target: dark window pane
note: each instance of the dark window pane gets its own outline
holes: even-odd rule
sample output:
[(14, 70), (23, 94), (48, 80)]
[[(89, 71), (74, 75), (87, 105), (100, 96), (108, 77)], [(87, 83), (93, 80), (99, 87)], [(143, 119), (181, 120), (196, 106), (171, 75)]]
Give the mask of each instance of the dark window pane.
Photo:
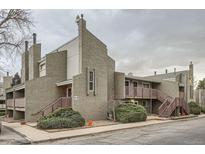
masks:
[(93, 90), (93, 82), (90, 82), (89, 85), (89, 90)]
[(127, 81), (125, 81), (125, 86), (129, 86), (129, 82)]
[(137, 87), (137, 82), (134, 82), (133, 85), (135, 87)]
[(90, 73), (90, 77), (89, 75), (90, 81), (93, 81), (94, 77), (93, 76), (94, 74), (91, 70)]

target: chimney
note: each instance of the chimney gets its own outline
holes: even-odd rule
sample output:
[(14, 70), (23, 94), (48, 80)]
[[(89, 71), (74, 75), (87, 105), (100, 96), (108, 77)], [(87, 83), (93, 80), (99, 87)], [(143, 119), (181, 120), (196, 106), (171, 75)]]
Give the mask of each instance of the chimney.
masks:
[(166, 75), (168, 72), (168, 70), (166, 68), (165, 71)]
[(9, 72), (7, 72), (7, 76), (9, 76)]
[(82, 13), (79, 17), (79, 14), (76, 18), (75, 22), (78, 24), (79, 33), (80, 37), (84, 31), (85, 29), (86, 31), (86, 22), (83, 17), (84, 17)]
[(192, 61), (190, 61), (189, 70), (189, 81), (190, 95), (190, 99), (191, 99), (195, 98), (193, 97), (194, 95), (194, 88), (193, 90), (194, 84), (194, 70)]
[(33, 33), (33, 44), (36, 44), (36, 33)]
[(174, 73), (176, 73), (176, 68), (174, 68)]
[(28, 51), (28, 41), (25, 41), (25, 52)]
[(154, 75), (158, 74), (156, 73), (158, 72), (154, 71)]

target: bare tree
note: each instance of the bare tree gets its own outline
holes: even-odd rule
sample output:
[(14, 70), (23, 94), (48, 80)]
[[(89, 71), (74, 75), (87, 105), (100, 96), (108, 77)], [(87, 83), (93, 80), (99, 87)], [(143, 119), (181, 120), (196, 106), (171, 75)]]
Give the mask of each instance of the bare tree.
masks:
[[(30, 37), (28, 37), (31, 32), (30, 33), (32, 25), (33, 27), (31, 16), (31, 12), (30, 10), (16, 9), (0, 9), (0, 62), (2, 65), (2, 61), (1, 60), (6, 57), (6, 59), (10, 58), (11, 59), (16, 57), (17, 55), (18, 54), (22, 52), (22, 46), (24, 45), (24, 41), (29, 38)], [(0, 68), (1, 72), (3, 68), (2, 67), (4, 66), (1, 66)]]

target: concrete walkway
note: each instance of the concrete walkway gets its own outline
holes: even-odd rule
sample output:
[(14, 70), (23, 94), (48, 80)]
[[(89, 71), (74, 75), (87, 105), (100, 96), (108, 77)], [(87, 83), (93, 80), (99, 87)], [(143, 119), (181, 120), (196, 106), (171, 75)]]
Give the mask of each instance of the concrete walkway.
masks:
[[(107, 132), (125, 129), (141, 127), (151, 125), (165, 123), (172, 122), (176, 122), (176, 120), (153, 120), (149, 120), (149, 121), (133, 123), (125, 124), (120, 124), (104, 126), (94, 127), (79, 129), (70, 130), (57, 132), (48, 132), (41, 130), (35, 128), (28, 125), (22, 125), (19, 123), (12, 123), (2, 122), (2, 123), (5, 127), (9, 128), (22, 135), (26, 137), (26, 139), (30, 141), (32, 143), (38, 142), (49, 141), (59, 139), (68, 138), (77, 137), (81, 136), (94, 134)], [(199, 115), (201, 116), (195, 118), (200, 118), (205, 117), (205, 115)], [(186, 119), (181, 119), (181, 120), (185, 120)], [(177, 120), (177, 121), (181, 121), (179, 120)]]

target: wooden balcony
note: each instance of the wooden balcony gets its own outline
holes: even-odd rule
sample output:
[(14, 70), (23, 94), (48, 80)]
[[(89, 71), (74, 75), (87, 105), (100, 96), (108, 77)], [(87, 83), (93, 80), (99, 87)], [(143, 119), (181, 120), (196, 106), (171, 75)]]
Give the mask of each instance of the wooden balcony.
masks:
[(128, 98), (135, 98), (150, 99), (157, 99), (157, 95), (158, 93), (157, 89), (146, 88), (140, 87), (133, 87), (125, 86), (125, 97)]
[[(25, 98), (24, 97), (22, 98), (16, 98), (15, 101), (15, 109), (17, 110), (24, 111), (25, 109)], [(14, 99), (7, 99), (6, 102), (8, 110), (9, 109), (14, 109)]]

